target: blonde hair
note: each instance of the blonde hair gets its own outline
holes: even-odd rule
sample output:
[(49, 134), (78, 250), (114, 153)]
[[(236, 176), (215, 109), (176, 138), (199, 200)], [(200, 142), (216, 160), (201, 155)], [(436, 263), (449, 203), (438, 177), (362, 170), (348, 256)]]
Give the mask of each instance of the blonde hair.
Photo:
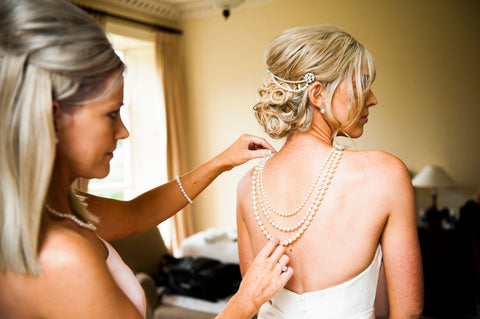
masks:
[[(257, 120), (268, 135), (273, 138), (281, 138), (309, 128), (312, 120), (312, 109), (309, 104), (308, 91), (309, 86), (299, 92), (291, 92), (298, 87), (286, 81), (300, 81), (309, 71), (315, 75), (315, 81), (319, 81), (326, 88), (325, 105), (326, 115), (336, 126), (332, 139), (346, 127), (353, 123), (360, 115), (363, 104), (365, 92), (369, 89), (375, 77), (375, 68), (372, 56), (365, 47), (340, 28), (332, 25), (313, 25), (293, 28), (282, 33), (271, 42), (265, 53), (265, 57), (268, 70), (274, 75), (285, 80), (278, 85), (272, 75), (268, 74), (264, 79), (263, 86), (258, 90), (259, 99), (254, 108)], [(334, 93), (338, 86), (345, 78), (347, 82), (347, 89), (349, 97), (348, 109), (349, 115), (347, 123), (342, 123), (332, 114), (331, 103)], [(292, 89), (285, 90), (281, 86)]]
[[(21, 273), (39, 274), (41, 270), (37, 259), (42, 211), (50, 181), (55, 155), (56, 142), (52, 104), (55, 100), (61, 108), (68, 111), (80, 107), (85, 103), (108, 95), (120, 81), (124, 65), (113, 50), (100, 25), (77, 7), (65, 0), (1, 0), (0, 6), (0, 114), (0, 272), (10, 270)], [(87, 211), (71, 188), (69, 198), (71, 209), (82, 219), (95, 222), (97, 218)], [(107, 80), (116, 74), (115, 85), (106, 86)]]

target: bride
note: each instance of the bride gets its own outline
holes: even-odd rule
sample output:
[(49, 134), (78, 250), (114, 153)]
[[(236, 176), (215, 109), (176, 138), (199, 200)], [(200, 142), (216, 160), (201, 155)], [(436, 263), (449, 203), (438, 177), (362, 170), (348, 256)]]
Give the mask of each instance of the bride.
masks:
[(381, 151), (352, 151), (335, 144), (335, 136), (360, 137), (377, 100), (371, 89), (375, 76), (375, 67), (371, 54), (350, 35), (338, 27), (327, 25), (314, 25), (287, 30), (272, 41), (266, 52), (267, 74), (259, 93), (259, 101), (254, 108), (257, 121), (271, 138), (286, 138), (286, 142), (279, 152), (261, 162), (240, 180), (238, 188), (237, 216), (239, 253), (242, 272), (246, 272), (255, 256), (270, 239), (278, 239), (287, 249), (285, 258), (279, 262), (279, 269), (287, 270), (286, 261), (294, 270), (294, 274), (285, 287), (261, 308), (257, 318), (375, 318), (374, 303), (379, 269), (383, 261), (385, 269), (390, 313), (390, 318), (420, 318), (423, 305), (423, 280), (420, 249), (417, 236), (414, 197), (409, 175), (405, 166), (398, 158)]

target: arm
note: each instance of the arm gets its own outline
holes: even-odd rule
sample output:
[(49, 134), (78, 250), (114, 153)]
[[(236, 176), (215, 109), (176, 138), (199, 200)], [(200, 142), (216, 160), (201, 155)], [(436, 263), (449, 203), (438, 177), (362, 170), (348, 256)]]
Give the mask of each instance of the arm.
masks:
[(286, 265), (288, 262), (288, 256), (284, 255), (285, 247), (279, 246), (277, 241), (272, 240), (264, 247), (252, 262), (242, 281), (238, 291), (230, 300), (222, 312), (215, 319), (250, 319), (257, 313), (261, 306), (270, 299), (286, 284), (293, 274), (293, 269), (289, 266), (287, 271), (282, 272), (282, 266), (278, 263), (282, 258), (282, 264)]
[(416, 222), (416, 215), (413, 190), (407, 169), (399, 160), (395, 159), (393, 164), (388, 171), (388, 183), (386, 198), (386, 206), (390, 213), (383, 232), (381, 240), (389, 300), (390, 318), (420, 318), (423, 307), (423, 279), (421, 257)]
[[(159, 224), (181, 210), (188, 202), (181, 192), (178, 183), (174, 180), (149, 191), (129, 201), (120, 201), (98, 197), (88, 194), (84, 194), (89, 210), (100, 217), (100, 222), (97, 233), (106, 240), (113, 240), (125, 237), (132, 234), (143, 232)], [(222, 173), (242, 164), (251, 159), (268, 156), (274, 150), (264, 139), (248, 135), (242, 135), (237, 141), (222, 153), (190, 172), (180, 177), (181, 182), (185, 191), (192, 200), (217, 177)]]

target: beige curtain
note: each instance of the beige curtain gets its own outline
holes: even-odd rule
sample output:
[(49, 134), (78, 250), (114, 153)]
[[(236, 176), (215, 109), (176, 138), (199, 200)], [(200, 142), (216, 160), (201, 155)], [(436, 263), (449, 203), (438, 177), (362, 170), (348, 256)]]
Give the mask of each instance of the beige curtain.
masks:
[[(187, 171), (186, 158), (186, 138), (185, 134), (186, 118), (186, 114), (184, 96), (181, 74), (178, 44), (178, 34), (158, 32), (156, 36), (156, 55), (158, 72), (162, 81), (164, 93), (166, 114), (167, 138), (167, 172), (169, 181), (174, 179), (176, 175), (180, 175)], [(193, 234), (193, 226), (192, 213), (189, 205), (172, 218), (171, 241), (171, 247), (167, 247), (174, 253), (178, 248), (182, 240)]]

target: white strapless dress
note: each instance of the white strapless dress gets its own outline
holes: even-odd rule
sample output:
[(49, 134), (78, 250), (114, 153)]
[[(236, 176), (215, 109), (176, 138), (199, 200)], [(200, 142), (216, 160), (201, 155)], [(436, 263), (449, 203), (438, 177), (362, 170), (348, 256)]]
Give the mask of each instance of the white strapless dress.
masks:
[(279, 319), (316, 319), (320, 318), (331, 319), (374, 319), (375, 315), (374, 302), (375, 304), (376, 291), (379, 272), (382, 262), (382, 252), (380, 243), (377, 248), (375, 256), (372, 262), (364, 271), (354, 278), (341, 284), (319, 291), (298, 294), (286, 289), (282, 289), (272, 298), (270, 302), (265, 303), (261, 308), (258, 315), (258, 319), (267, 319), (272, 318)]

